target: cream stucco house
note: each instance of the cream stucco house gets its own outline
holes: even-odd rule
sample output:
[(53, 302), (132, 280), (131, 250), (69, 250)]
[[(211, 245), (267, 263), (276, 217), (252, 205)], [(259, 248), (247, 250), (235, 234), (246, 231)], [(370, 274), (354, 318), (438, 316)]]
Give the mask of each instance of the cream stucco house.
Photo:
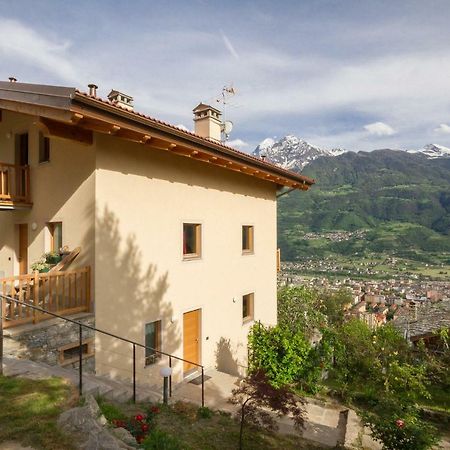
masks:
[[(195, 134), (133, 111), (133, 98), (112, 90), (108, 100), (97, 98), (95, 86), (91, 85), (89, 94), (70, 88), (0, 81), (0, 289), (66, 314), (89, 310), (95, 312), (96, 327), (205, 366), (236, 373), (246, 370), (246, 338), (249, 328), (256, 319), (271, 324), (276, 323), (276, 195), (282, 187), (307, 190), (312, 180), (226, 146), (220, 142), (221, 122), (220, 111), (202, 103), (194, 110)], [(130, 345), (98, 335), (95, 342), (96, 371), (118, 377), (130, 377)], [(45, 251), (82, 248), (68, 270), (36, 276), (30, 267)], [(168, 362), (153, 352), (137, 349), (137, 367), (140, 380), (155, 376), (155, 368)], [(9, 307), (7, 326), (39, 320), (27, 308)], [(174, 377), (178, 381), (195, 369), (193, 364), (174, 361)]]

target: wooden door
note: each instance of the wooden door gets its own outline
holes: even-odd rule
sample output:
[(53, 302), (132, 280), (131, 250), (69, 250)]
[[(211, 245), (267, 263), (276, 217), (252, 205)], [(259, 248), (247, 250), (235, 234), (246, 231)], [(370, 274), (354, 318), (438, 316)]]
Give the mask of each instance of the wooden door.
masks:
[(27, 274), (28, 270), (28, 224), (19, 224), (19, 253), (18, 257), (19, 263), (19, 274), (22, 275)]
[[(191, 311), (183, 314), (183, 357), (184, 359), (195, 363), (200, 364), (200, 337), (201, 315), (201, 309)], [(185, 373), (198, 368), (195, 365), (184, 362), (184, 371)]]

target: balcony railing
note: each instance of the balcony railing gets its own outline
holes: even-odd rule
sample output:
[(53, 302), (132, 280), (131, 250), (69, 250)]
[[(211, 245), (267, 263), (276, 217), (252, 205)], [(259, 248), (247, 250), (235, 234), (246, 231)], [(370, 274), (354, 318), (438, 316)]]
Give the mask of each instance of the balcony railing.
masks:
[[(0, 279), (0, 294), (4, 295), (49, 311), (65, 315), (91, 311), (90, 281), (90, 266), (69, 271), (30, 274)], [(52, 317), (38, 312), (39, 311), (5, 299), (3, 303), (3, 327), (8, 328), (31, 322), (35, 323)]]
[(13, 207), (18, 204), (31, 205), (30, 186), (30, 170), (29, 166), (24, 166), (16, 165), (0, 162), (0, 206), (8, 206)]

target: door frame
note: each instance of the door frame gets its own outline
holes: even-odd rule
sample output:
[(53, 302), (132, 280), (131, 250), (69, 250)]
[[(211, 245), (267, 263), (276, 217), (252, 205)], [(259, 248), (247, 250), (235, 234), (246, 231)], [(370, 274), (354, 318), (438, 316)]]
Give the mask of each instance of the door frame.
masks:
[[(199, 321), (198, 328), (198, 358), (197, 362), (200, 366), (202, 363), (202, 341), (203, 311), (203, 307), (193, 307), (195, 308), (190, 308), (182, 312), (183, 323), (182, 336), (183, 359), (187, 359), (185, 357), (184, 344), (185, 335), (184, 324), (184, 315), (192, 312), (199, 311), (199, 315), (198, 320)], [(183, 362), (183, 378), (189, 377), (191, 375), (199, 371), (199, 367), (195, 367), (185, 371), (184, 366), (184, 360)]]
[[(17, 230), (17, 249), (18, 247), (17, 256), (17, 263), (18, 261), (17, 273), (20, 275), (28, 274), (28, 270), (29, 242), (29, 230), (28, 223), (20, 223), (16, 224)], [(25, 272), (22, 272), (23, 263), (21, 255), (22, 245), (22, 235), (23, 237), (22, 230), (27, 229), (24, 231), (26, 238), (26, 247), (25, 268)]]

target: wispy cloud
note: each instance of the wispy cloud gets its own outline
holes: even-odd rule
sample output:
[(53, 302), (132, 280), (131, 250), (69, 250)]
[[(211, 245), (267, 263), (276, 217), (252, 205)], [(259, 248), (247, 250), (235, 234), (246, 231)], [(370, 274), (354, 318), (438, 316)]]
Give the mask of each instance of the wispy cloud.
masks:
[(364, 128), (369, 134), (379, 136), (390, 136), (396, 133), (396, 132), (392, 127), (385, 123), (381, 122), (376, 122), (365, 125)]
[[(449, 0), (436, 0), (439, 8), (430, 9), (426, 2), (414, 1), (406, 10), (390, 0), (380, 0), (376, 3), (341, 0), (343, 7), (329, 8), (322, 2), (307, 0), (301, 2), (263, 3), (230, 1), (225, 4), (174, 1), (170, 6), (165, 1), (137, 2), (132, 11), (120, 2), (113, 6), (105, 0), (91, 3), (81, 0), (80, 9), (63, 1), (56, 10), (51, 0), (41, 0), (36, 10), (34, 0), (0, 0), (0, 79), (14, 74), (22, 81), (83, 86), (92, 81), (100, 86), (99, 94), (105, 96), (110, 88), (120, 89), (135, 97), (135, 109), (175, 124), (183, 124), (192, 130), (192, 108), (200, 101), (214, 102), (224, 85), (232, 80), (239, 93), (227, 105), (226, 115), (239, 129), (239, 138), (249, 146), (241, 146), (248, 152), (267, 136), (293, 134), (318, 144), (368, 150), (381, 146), (418, 148), (439, 138), (439, 144), (450, 146), (449, 121), (450, 96), (442, 94), (450, 91), (450, 30), (445, 21), (450, 11)], [(374, 126), (378, 121), (390, 128)], [(33, 18), (27, 13), (33, 7)], [(151, 16), (152, 27), (146, 26)], [(90, 15), (82, 13), (89, 7)]]
[(18, 21), (0, 17), (0, 28), (2, 31), (2, 39), (0, 39), (0, 54), (4, 58), (8, 57), (17, 62), (23, 64), (28, 64), (32, 67), (38, 67), (59, 77), (64, 81), (72, 83), (78, 80), (76, 67), (70, 62), (69, 52), (70, 44), (68, 41), (59, 41), (51, 40), (45, 37), (40, 33)]
[(225, 34), (222, 30), (221, 32), (221, 36), (223, 41), (226, 48), (233, 57), (237, 60), (239, 60), (239, 55), (232, 44), (230, 40)]

